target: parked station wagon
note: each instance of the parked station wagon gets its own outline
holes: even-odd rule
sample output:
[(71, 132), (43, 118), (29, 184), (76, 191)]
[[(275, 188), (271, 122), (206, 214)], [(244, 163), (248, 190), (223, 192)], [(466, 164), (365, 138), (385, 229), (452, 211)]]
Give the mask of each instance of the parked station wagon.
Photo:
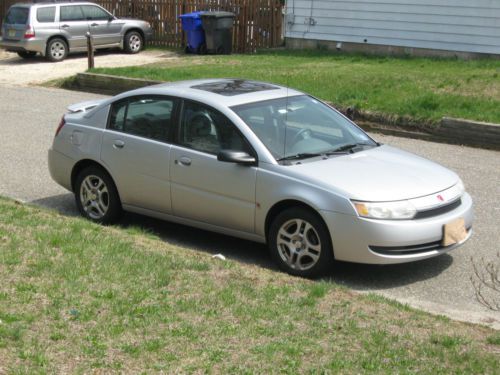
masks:
[(29, 4), (19, 3), (10, 7), (3, 21), (2, 28), (2, 37), (0, 41), (0, 48), (17, 53), (21, 58), (33, 58), (38, 52), (50, 61), (62, 61), (71, 52), (87, 51), (87, 40), (86, 36), (88, 32), (92, 35), (95, 48), (120, 48), (129, 53), (138, 53), (152, 37), (152, 29), (148, 22), (138, 20), (117, 18), (99, 5), (88, 2), (56, 2), (40, 2)]
[(76, 204), (82, 215), (95, 222), (106, 223), (115, 221), (124, 210), (268, 244), (272, 255), (282, 269), (294, 275), (315, 276), (328, 271), (334, 260), (376, 264), (410, 262), (443, 254), (461, 245), (471, 236), (473, 216), (471, 199), (459, 177), (453, 172), (433, 162), (407, 152), (377, 142), (339, 112), (317, 99), (301, 92), (269, 83), (229, 79), (211, 79), (162, 84), (127, 92), (111, 98), (72, 105), (62, 119), (49, 152), (49, 169), (54, 180), (75, 194)]

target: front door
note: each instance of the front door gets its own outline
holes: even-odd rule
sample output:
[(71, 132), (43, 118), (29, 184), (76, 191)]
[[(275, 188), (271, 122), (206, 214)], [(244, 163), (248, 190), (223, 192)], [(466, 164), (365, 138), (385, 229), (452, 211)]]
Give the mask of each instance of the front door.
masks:
[(104, 134), (101, 149), (101, 159), (110, 172), (116, 184), (121, 200), (123, 204), (147, 209), (164, 213), (171, 213), (170, 186), (170, 170), (171, 146), (168, 142), (171, 127), (174, 123), (176, 103), (174, 99), (168, 97), (147, 95), (128, 98), (112, 104), (107, 128)]
[(219, 150), (228, 149), (252, 152), (248, 144), (232, 123), (220, 113), (206, 106), (195, 102), (185, 101), (182, 112), (180, 126), (177, 136), (177, 145), (172, 146), (170, 159), (171, 181), (172, 211), (176, 216), (231, 229), (250, 233), (254, 233), (256, 167), (243, 166), (237, 164), (218, 161), (216, 156)]
[(121, 29), (124, 24), (123, 20), (116, 19), (110, 14), (102, 8), (97, 5), (81, 5), (85, 17), (88, 22), (90, 32), (93, 37), (95, 46), (118, 44), (121, 42)]

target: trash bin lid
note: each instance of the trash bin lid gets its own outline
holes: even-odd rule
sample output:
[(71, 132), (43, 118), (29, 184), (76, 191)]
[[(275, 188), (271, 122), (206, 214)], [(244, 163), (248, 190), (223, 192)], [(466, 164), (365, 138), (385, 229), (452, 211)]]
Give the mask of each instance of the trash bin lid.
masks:
[(228, 17), (234, 18), (235, 16), (235, 14), (231, 12), (219, 11), (209, 11), (207, 12), (202, 12), (201, 17), (204, 18), (230, 18)]
[(200, 19), (202, 14), (206, 12), (203, 11), (195, 11), (197, 12), (193, 12), (185, 14), (179, 15), (178, 18), (196, 19)]

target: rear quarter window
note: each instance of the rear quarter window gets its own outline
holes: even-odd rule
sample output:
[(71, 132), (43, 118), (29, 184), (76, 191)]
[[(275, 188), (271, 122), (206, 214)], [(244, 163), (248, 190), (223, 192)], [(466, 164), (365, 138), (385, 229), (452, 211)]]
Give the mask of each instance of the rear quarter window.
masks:
[(55, 12), (56, 8), (54, 7), (43, 7), (45, 8), (41, 8), (37, 9), (37, 21), (41, 23), (50, 23), (55, 21)]
[(24, 25), (27, 24), (28, 19), (29, 15), (29, 8), (23, 7), (11, 7), (8, 12), (4, 20), (4, 23), (9, 24), (20, 24)]

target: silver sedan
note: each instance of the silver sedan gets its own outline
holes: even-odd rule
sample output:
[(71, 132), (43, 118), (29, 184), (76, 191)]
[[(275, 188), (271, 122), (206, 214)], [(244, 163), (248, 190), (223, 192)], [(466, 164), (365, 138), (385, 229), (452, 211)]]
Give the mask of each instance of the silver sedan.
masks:
[(461, 245), (471, 236), (473, 216), (471, 198), (455, 173), (431, 161), (377, 142), (336, 110), (313, 97), (298, 91), (268, 83), (229, 79), (211, 79), (163, 84), (124, 93), (112, 98), (82, 103), (70, 107), (58, 126), (49, 157), (49, 169), (54, 180), (75, 194), (76, 204), (82, 215), (95, 222), (109, 223), (118, 219), (122, 210), (129, 211), (268, 244), (272, 256), (283, 270), (295, 275), (310, 277), (328, 272), (334, 260), (376, 264), (387, 264), (414, 261), (440, 255)]

